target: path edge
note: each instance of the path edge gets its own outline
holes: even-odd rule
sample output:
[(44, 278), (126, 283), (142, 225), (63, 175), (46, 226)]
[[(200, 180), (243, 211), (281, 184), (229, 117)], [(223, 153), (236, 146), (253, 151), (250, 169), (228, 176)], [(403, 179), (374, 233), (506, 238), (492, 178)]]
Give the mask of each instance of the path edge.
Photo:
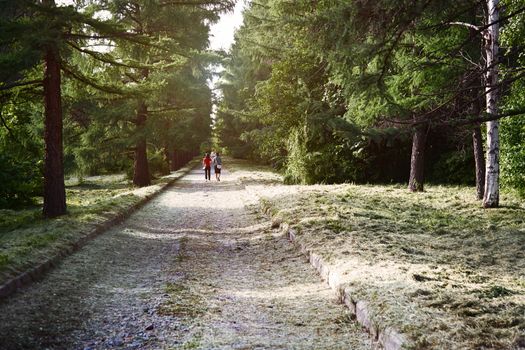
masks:
[(344, 286), (341, 280), (341, 276), (330, 268), (330, 265), (326, 263), (320, 255), (307, 248), (305, 244), (298, 239), (296, 230), (290, 227), (289, 223), (283, 222), (279, 226), (286, 236), (289, 241), (301, 251), (308, 259), (310, 263), (316, 270), (323, 280), (329, 285), (332, 290), (336, 292), (340, 300), (350, 311), (358, 323), (366, 329), (373, 340), (379, 344), (384, 350), (399, 350), (409, 348), (410, 345), (407, 339), (402, 333), (390, 326), (384, 327), (380, 326), (373, 316), (374, 312), (370, 309), (369, 304), (366, 300), (358, 300), (352, 296), (350, 289)]
[(170, 178), (168, 182), (160, 184), (158, 189), (151, 193), (146, 195), (136, 203), (126, 208), (105, 221), (97, 224), (88, 233), (61, 250), (53, 256), (35, 266), (28, 269), (17, 276), (9, 280), (0, 286), (0, 302), (6, 299), (20, 289), (28, 286), (37, 281), (42, 279), (45, 275), (67, 257), (78, 251), (89, 242), (98, 236), (124, 221), (150, 201), (166, 190), (178, 180), (185, 176), (194, 169), (198, 162), (195, 159), (188, 162), (185, 166), (178, 170), (179, 174), (172, 174), (165, 176)]

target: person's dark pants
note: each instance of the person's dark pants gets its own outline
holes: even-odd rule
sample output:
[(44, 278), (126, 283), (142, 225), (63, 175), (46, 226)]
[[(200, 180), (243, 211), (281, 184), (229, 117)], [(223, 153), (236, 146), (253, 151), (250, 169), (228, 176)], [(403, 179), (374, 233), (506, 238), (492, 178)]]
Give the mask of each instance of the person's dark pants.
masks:
[(205, 167), (205, 179), (210, 180), (211, 180), (211, 167)]

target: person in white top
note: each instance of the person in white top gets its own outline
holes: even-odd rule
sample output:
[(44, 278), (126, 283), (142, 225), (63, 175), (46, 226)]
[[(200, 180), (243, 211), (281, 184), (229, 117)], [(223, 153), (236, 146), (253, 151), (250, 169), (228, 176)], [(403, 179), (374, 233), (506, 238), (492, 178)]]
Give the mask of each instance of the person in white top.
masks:
[(212, 168), (215, 173), (215, 162), (216, 152), (212, 151), (210, 154), (210, 156), (212, 160)]
[(213, 161), (215, 174), (217, 182), (218, 181), (220, 181), (221, 172), (222, 166), (222, 160), (220, 157), (219, 153), (216, 153), (216, 155)]

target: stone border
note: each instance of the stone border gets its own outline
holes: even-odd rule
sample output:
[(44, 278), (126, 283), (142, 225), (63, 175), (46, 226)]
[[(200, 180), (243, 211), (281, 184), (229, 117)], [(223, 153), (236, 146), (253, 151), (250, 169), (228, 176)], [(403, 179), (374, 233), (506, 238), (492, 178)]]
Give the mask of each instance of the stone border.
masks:
[(297, 237), (297, 231), (289, 227), (289, 223), (283, 223), (279, 226), (285, 233), (289, 241), (298, 247), (300, 251), (308, 257), (310, 263), (318, 272), (321, 277), (338, 295), (343, 304), (347, 306), (350, 311), (356, 318), (357, 322), (367, 329), (373, 340), (377, 342), (386, 350), (399, 350), (404, 348), (409, 345), (405, 336), (396, 330), (390, 327), (383, 328), (374, 320), (373, 313), (366, 300), (356, 300), (351, 294), (350, 289), (345, 287), (341, 281), (341, 275), (331, 270), (329, 265), (323, 260), (321, 256), (308, 249), (305, 244), (299, 241)]
[(76, 241), (72, 243), (54, 256), (41, 263), (36, 266), (29, 269), (17, 276), (9, 280), (0, 286), (0, 302), (21, 288), (25, 287), (36, 281), (41, 280), (45, 274), (55, 267), (66, 257), (79, 250), (90, 241), (108, 230), (112, 227), (124, 221), (132, 214), (158, 195), (163, 192), (175, 182), (187, 174), (196, 167), (197, 161), (193, 159), (185, 166), (175, 172), (180, 172), (180, 174), (165, 176), (170, 179), (168, 182), (161, 184), (159, 189), (151, 193), (146, 195), (136, 203), (120, 212), (104, 222), (94, 225), (95, 227), (86, 235), (80, 238)]

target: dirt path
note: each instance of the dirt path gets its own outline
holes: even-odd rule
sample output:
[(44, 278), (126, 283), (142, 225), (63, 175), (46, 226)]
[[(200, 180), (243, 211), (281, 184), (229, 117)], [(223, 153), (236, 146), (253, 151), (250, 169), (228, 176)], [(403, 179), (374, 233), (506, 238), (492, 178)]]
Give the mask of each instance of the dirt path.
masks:
[(205, 183), (199, 171), (195, 171), (184, 178), (121, 225), (93, 241), (78, 253), (68, 258), (43, 281), (25, 289), (0, 305), (0, 349), (163, 349), (167, 348), (204, 349), (370, 349), (371, 345), (366, 335), (350, 321), (346, 310), (336, 302), (335, 297), (296, 250), (253, 213), (244, 208), (251, 199), (233, 174), (224, 174), (222, 182)]

